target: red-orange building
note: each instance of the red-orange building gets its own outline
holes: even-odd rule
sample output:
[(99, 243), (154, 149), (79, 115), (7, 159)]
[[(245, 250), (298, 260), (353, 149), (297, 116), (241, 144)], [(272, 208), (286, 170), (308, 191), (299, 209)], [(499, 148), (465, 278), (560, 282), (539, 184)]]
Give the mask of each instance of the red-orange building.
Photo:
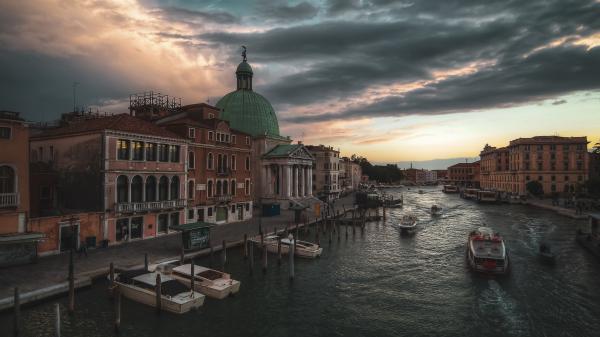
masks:
[(155, 123), (187, 139), (188, 148), (187, 157), (187, 186), (188, 204), (186, 218), (187, 222), (201, 221), (220, 224), (245, 220), (252, 218), (253, 203), (252, 152), (252, 138), (250, 134), (229, 128), (229, 122), (219, 119), (220, 109), (203, 103), (181, 107), (177, 112), (157, 120)]
[[(51, 217), (46, 220), (32, 220), (32, 224), (37, 223), (49, 233), (54, 233), (42, 247), (51, 253), (70, 249), (73, 243), (78, 247), (81, 242), (113, 244), (159, 236), (169, 233), (169, 227), (185, 222), (184, 211), (187, 203), (186, 186), (187, 176), (186, 163), (187, 143), (180, 136), (153, 124), (126, 114), (105, 117), (95, 116), (71, 122), (64, 126), (46, 130), (30, 138), (30, 153), (32, 165), (31, 180), (35, 182), (32, 192), (32, 206), (36, 217)], [(90, 220), (88, 213), (99, 213), (100, 225), (94, 220)]]
[(469, 163), (459, 163), (448, 167), (447, 172), (448, 172), (447, 177), (448, 182), (452, 183), (458, 186), (471, 187), (478, 188), (480, 185), (480, 161)]

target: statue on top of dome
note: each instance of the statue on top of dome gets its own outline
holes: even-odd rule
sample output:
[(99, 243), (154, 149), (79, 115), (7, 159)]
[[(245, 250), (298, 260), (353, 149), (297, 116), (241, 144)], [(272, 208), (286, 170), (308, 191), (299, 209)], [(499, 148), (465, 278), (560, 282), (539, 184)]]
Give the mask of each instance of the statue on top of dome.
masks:
[(241, 56), (242, 54), (243, 60), (243, 62), (246, 62), (247, 61), (246, 50), (247, 50), (246, 46), (242, 46), (244, 45), (241, 46), (243, 50)]

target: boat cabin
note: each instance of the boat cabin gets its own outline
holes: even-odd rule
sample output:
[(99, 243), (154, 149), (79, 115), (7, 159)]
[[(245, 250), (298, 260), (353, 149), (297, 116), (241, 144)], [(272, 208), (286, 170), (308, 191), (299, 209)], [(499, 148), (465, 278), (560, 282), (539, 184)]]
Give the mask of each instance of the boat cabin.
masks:
[(480, 189), (472, 188), (466, 188), (463, 193), (463, 197), (467, 199), (476, 199), (477, 197), (477, 193), (479, 190)]
[(446, 193), (457, 193), (459, 191), (457, 186), (453, 185), (444, 185), (443, 188), (443, 192)]
[(482, 190), (478, 190), (476, 193), (476, 197), (478, 202), (494, 202), (498, 201), (498, 193), (495, 191)]

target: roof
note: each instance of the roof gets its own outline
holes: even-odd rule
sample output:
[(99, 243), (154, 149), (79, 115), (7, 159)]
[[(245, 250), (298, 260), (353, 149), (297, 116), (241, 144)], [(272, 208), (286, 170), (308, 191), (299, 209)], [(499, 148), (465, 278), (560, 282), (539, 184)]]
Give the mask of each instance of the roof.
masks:
[(282, 144), (276, 146), (264, 155), (264, 157), (268, 158), (279, 157), (287, 157), (292, 154), (291, 153), (304, 146), (301, 144)]
[(174, 133), (147, 121), (135, 117), (128, 114), (117, 115), (102, 117), (75, 122), (62, 127), (46, 130), (31, 138), (41, 138), (68, 135), (100, 132), (106, 130), (127, 132), (167, 138), (182, 139), (182, 137)]
[(253, 71), (250, 65), (247, 61), (242, 61), (238, 66), (236, 70), (236, 74), (239, 73), (243, 72), (246, 73), (253, 74)]
[(215, 224), (204, 222), (196, 222), (194, 223), (190, 223), (182, 224), (175, 226), (170, 226), (171, 229), (175, 230), (186, 231), (198, 229), (203, 228), (207, 228), (215, 226)]
[(306, 146), (309, 151), (316, 152), (333, 152), (340, 153), (331, 146), (326, 146), (321, 144), (319, 145), (306, 145)]
[(474, 161), (476, 162), (466, 163), (458, 163), (448, 167), (448, 169), (452, 168), (467, 167), (471, 167), (475, 166), (480, 165), (480, 161)]
[(251, 90), (240, 89), (229, 93), (219, 100), (216, 106), (222, 110), (221, 117), (222, 119), (230, 122), (230, 127), (255, 136), (265, 135), (274, 136), (280, 136), (278, 122), (276, 114), (270, 102), (263, 96)]
[(5, 110), (0, 110), (0, 119), (16, 121), (24, 121), (24, 119), (20, 117), (20, 113), (18, 112), (9, 111)]

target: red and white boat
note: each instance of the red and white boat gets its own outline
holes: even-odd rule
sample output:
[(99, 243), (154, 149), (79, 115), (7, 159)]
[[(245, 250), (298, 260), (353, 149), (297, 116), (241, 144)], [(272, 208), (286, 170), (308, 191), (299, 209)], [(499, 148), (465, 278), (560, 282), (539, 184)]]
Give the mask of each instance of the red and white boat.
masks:
[(502, 238), (498, 233), (494, 233), (492, 229), (487, 227), (480, 227), (479, 229), (472, 231), (469, 235), (467, 251), (467, 259), (471, 268), (476, 271), (484, 273), (497, 274), (504, 274), (508, 272), (509, 268), (509, 258), (507, 249)]

